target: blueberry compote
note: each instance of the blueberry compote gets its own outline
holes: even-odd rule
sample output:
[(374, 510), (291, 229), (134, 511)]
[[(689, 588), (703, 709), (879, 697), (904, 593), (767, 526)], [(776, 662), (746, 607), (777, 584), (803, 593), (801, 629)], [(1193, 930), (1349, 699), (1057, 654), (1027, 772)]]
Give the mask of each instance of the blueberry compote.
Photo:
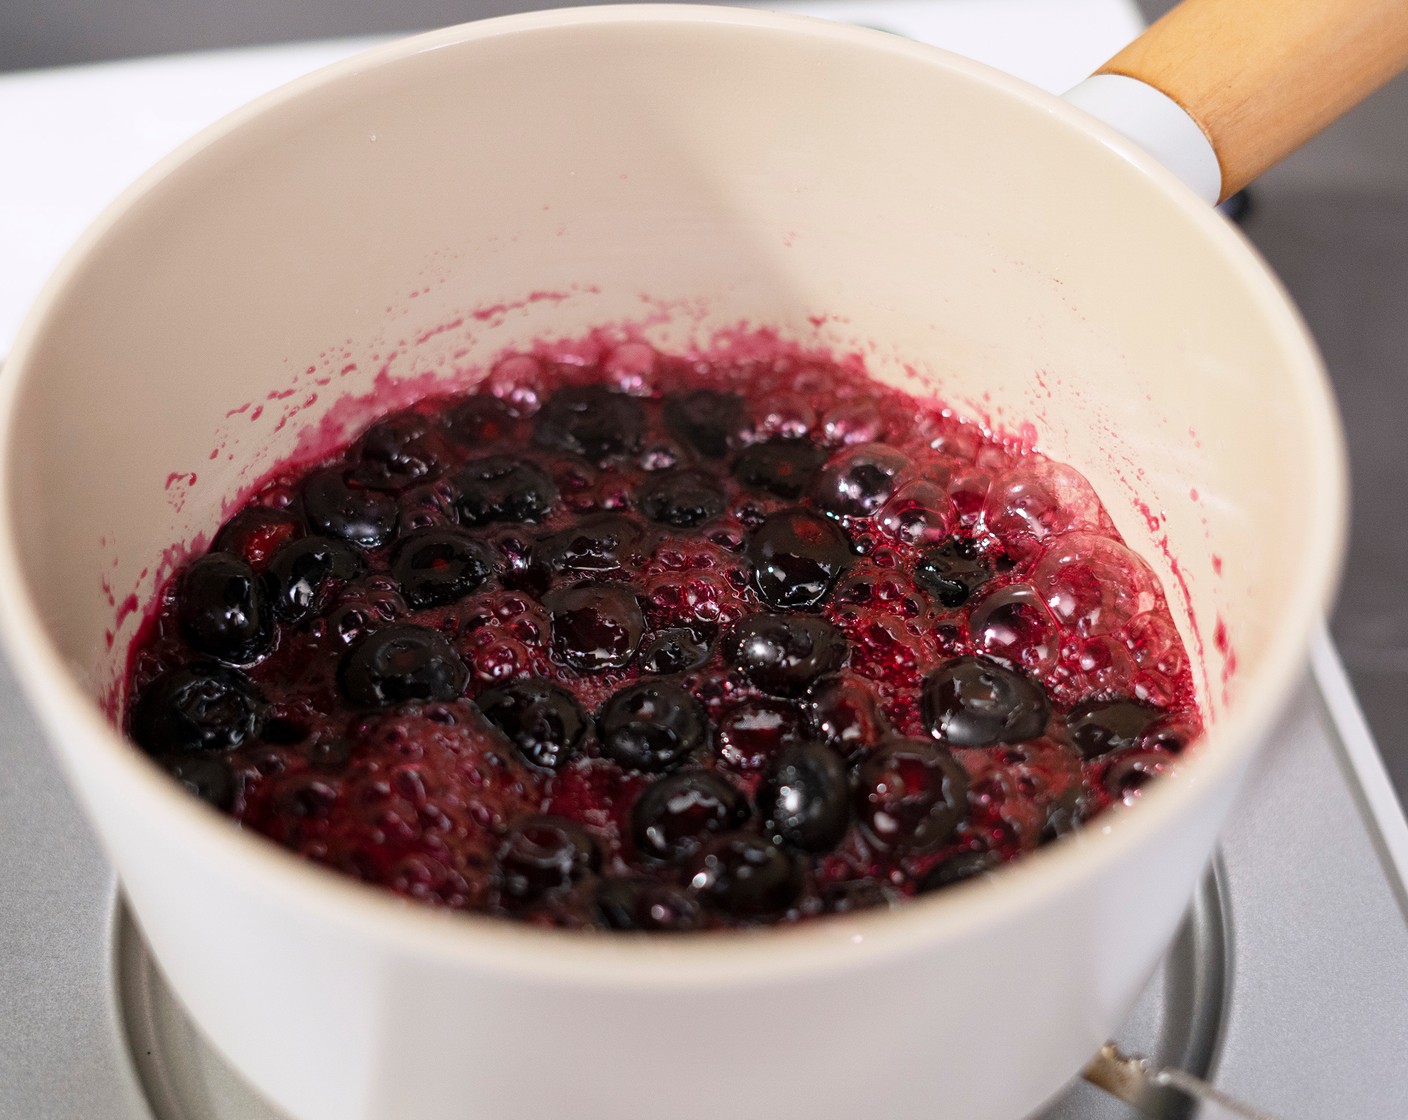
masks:
[(1075, 472), (840, 365), (789, 354), (726, 363), (664, 358), (636, 345), (595, 365), (510, 358), (473, 394), (424, 401), (377, 421), (335, 459), (272, 479), (170, 583), (135, 652), (127, 724), (133, 738), (195, 794), (304, 857), (426, 903), (563, 927), (666, 931), (748, 926), (891, 904), (977, 876), (1061, 836), (1170, 768), (1200, 727), (1188, 661), (1152, 571), (1124, 546), (1087, 482)]

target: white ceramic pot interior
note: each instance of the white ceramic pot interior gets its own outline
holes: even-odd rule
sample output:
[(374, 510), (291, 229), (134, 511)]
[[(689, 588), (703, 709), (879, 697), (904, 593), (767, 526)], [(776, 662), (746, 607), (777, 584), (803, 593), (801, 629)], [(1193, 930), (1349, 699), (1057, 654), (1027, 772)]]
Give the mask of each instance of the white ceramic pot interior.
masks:
[[(221, 1048), (296, 1116), (651, 1116), (670, 1085), (671, 1115), (912, 1116), (1017, 1117), (1043, 1100), (1117, 1023), (1173, 930), (1261, 725), (1286, 688), (1331, 580), (1342, 529), (1342, 471), (1332, 409), (1301, 325), (1241, 240), (1167, 178), (1018, 83), (898, 38), (795, 19), (723, 10), (638, 8), (523, 17), (442, 33), (346, 63), (244, 112), (171, 160), (101, 221), (51, 284), (12, 355), (3, 498), (6, 626), (15, 658), (171, 981)], [(664, 350), (707, 345), (714, 330), (746, 322), (839, 354), (862, 353), (872, 372), (1009, 427), (1034, 424), (1040, 448), (1086, 473), (1127, 537), (1160, 573), (1195, 659), (1215, 732), (1205, 753), (1106, 836), (1092, 835), (985, 888), (856, 923), (692, 946), (568, 945), (563, 938), (410, 912), (277, 853), (188, 802), (102, 724), (95, 701), (109, 698), (140, 615), (169, 571), (170, 547), (208, 537), (240, 492), (310, 439), (369, 417), (345, 401), (377, 392), (383, 408), (441, 384), (464, 384), (507, 348), (625, 323)], [(543, 1075), (512, 1042), (529, 1031), (580, 1048), (570, 1079)], [(814, 1088), (776, 1081), (775, 1070), (834, 1072)], [(687, 996), (678, 1036), (655, 1028)], [(879, 1070), (930, 1070), (913, 1080)]]

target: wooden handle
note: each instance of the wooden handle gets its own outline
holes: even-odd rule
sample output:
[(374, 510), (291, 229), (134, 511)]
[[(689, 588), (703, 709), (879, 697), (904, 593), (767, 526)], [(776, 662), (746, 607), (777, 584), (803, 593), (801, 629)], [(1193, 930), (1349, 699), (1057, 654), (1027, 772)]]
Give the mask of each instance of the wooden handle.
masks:
[(1408, 0), (1184, 0), (1097, 72), (1130, 76), (1156, 88), (1178, 103), (1201, 127), (1216, 150), (1222, 173), (1222, 198), (1234, 193), (1408, 66)]

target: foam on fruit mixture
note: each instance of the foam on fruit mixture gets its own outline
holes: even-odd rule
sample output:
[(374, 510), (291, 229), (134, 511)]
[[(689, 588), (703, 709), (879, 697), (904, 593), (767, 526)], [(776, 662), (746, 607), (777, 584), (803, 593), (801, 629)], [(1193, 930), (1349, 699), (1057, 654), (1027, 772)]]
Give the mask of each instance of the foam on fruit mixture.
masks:
[(1154, 575), (1122, 542), (1090, 486), (1078, 473), (846, 367), (792, 355), (715, 363), (651, 355), (635, 344), (634, 363), (567, 365), (516, 355), (477, 392), (428, 400), (375, 421), (340, 456), (269, 482), (168, 585), (133, 654), (126, 726), (137, 743), (196, 795), (306, 858), (418, 901), (556, 926), (667, 931), (747, 926), (891, 904), (983, 874), (1066, 834), (1167, 769), (1201, 728), (1187, 658)]

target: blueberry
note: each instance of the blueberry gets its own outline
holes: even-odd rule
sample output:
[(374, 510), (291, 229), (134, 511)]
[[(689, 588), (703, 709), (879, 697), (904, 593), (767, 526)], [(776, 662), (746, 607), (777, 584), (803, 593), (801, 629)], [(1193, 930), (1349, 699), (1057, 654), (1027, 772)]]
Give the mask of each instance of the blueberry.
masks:
[(635, 502), (638, 509), (651, 520), (678, 528), (694, 527), (722, 513), (726, 504), (724, 495), (714, 477), (700, 471), (679, 468), (651, 473), (636, 491)]
[(480, 393), (464, 398), (450, 409), (446, 421), (447, 430), (450, 436), (467, 447), (476, 449), (507, 440), (517, 432), (517, 416), (514, 409), (505, 401), (490, 394)]
[(208, 553), (189, 564), (180, 580), (177, 595), (177, 614), (183, 635), (195, 650), (232, 664), (242, 665), (254, 662), (272, 651), (276, 636), (272, 608), (264, 581), (241, 559), (226, 553)]
[(1140, 742), (1146, 732), (1164, 713), (1160, 710), (1131, 699), (1118, 699), (1113, 701), (1085, 703), (1072, 710), (1066, 717), (1067, 734), (1086, 760), (1092, 760), (1115, 751), (1129, 748)]
[(369, 632), (351, 647), (339, 666), (339, 682), (345, 696), (355, 704), (367, 706), (388, 706), (408, 701), (446, 701), (458, 698), (463, 692), (469, 677), (468, 668), (446, 638), (437, 631), (406, 623), (394, 623)]
[(863, 679), (849, 675), (839, 675), (818, 681), (810, 691), (810, 700), (805, 709), (807, 731), (816, 739), (827, 744), (849, 763), (855, 761), (884, 734), (885, 724), (873, 695)]
[(293, 625), (322, 610), (325, 593), (362, 575), (366, 570), (366, 560), (362, 550), (346, 541), (324, 536), (308, 536), (293, 541), (281, 548), (269, 563), (269, 575), (272, 586), (272, 603), (275, 616), (282, 622)]
[(685, 932), (702, 928), (702, 915), (698, 903), (684, 890), (674, 885), (642, 878), (609, 878), (601, 881), (597, 887), (595, 905), (599, 921), (608, 929), (620, 931)]
[(815, 481), (811, 489), (813, 499), (825, 512), (844, 517), (868, 517), (877, 513), (898, 487), (911, 461), (902, 452), (883, 444), (873, 443), (846, 448), (832, 457)]
[(701, 667), (708, 661), (712, 651), (709, 642), (700, 638), (690, 628), (678, 627), (657, 631), (642, 644), (638, 659), (641, 669), (645, 672), (664, 674), (680, 673)]
[(840, 630), (822, 619), (771, 614), (755, 614), (731, 624), (724, 636), (723, 653), (725, 663), (741, 671), (752, 684), (766, 692), (782, 696), (801, 696), (815, 679), (840, 667), (848, 656), (848, 646)]
[(828, 746), (820, 743), (803, 743), (785, 749), (773, 761), (758, 791), (758, 809), (766, 831), (774, 840), (808, 852), (819, 853), (833, 849), (845, 835), (851, 820), (850, 791), (845, 764)]
[(711, 389), (700, 389), (666, 395), (663, 404), (663, 420), (666, 428), (672, 435), (693, 447), (696, 452), (708, 458), (721, 458), (737, 443), (747, 422), (746, 407), (741, 396), (735, 393)]
[(521, 757), (531, 764), (546, 769), (559, 770), (580, 751), (588, 725), (587, 717), (571, 693), (544, 678), (525, 678), (481, 692), (474, 701), (487, 720), (506, 736)]
[(694, 855), (687, 866), (688, 886), (707, 908), (739, 920), (753, 920), (779, 916), (800, 901), (805, 885), (804, 870), (799, 859), (786, 850), (761, 837), (743, 832), (731, 832), (714, 837)]
[(586, 516), (574, 525), (545, 537), (533, 545), (529, 566), (540, 582), (546, 584), (557, 576), (595, 575), (633, 569), (645, 561), (645, 552), (642, 547), (645, 537), (643, 527), (633, 518), (623, 514), (607, 512)]
[(217, 755), (202, 755), (166, 760), (167, 771), (191, 793), (218, 809), (227, 813), (233, 809), (237, 792), (237, 780), (231, 767), (224, 757)]
[(993, 572), (981, 557), (971, 540), (951, 536), (937, 547), (925, 550), (917, 559), (914, 569), (915, 583), (949, 609), (955, 609), (964, 605), (976, 590), (992, 576)]
[(418, 609), (445, 605), (458, 601), (479, 588), (494, 570), (494, 557), (486, 544), (453, 527), (430, 527), (415, 531), (399, 539), (391, 551), (390, 569), (400, 586), (401, 592), (411, 607)]
[(1039, 683), (1024, 675), (982, 658), (966, 657), (947, 662), (931, 673), (924, 683), (922, 697), (924, 717), (931, 732), (935, 737), (955, 746), (983, 747), (1035, 738), (1044, 732), (1050, 713), (1049, 700)]
[(639, 399), (599, 386), (559, 388), (546, 402), (535, 418), (533, 439), (540, 445), (580, 455), (595, 463), (634, 454), (640, 449), (645, 428), (645, 413)]
[(387, 493), (350, 484), (341, 467), (330, 467), (313, 472), (304, 481), (301, 492), (304, 517), (312, 532), (349, 541), (370, 549), (378, 548), (389, 540), (397, 523), (398, 509), (394, 498)]
[(1146, 785), (1156, 777), (1172, 769), (1175, 764), (1174, 757), (1160, 750), (1129, 749), (1111, 756), (1101, 779), (1105, 791), (1116, 800), (1130, 801)]
[(794, 508), (771, 513), (753, 533), (747, 545), (746, 555), (753, 566), (753, 584), (765, 603), (777, 609), (811, 609), (820, 607), (830, 593), (838, 577), (854, 559), (849, 540), (841, 528), (827, 518), (804, 509)]
[(818, 471), (827, 458), (827, 452), (805, 440), (775, 439), (752, 445), (742, 451), (735, 460), (732, 470), (733, 475), (747, 487), (766, 492), (787, 500), (796, 500), (806, 493)]
[(600, 710), (597, 725), (602, 753), (624, 767), (645, 772), (661, 772), (674, 767), (707, 743), (707, 718), (701, 703), (683, 687), (667, 681), (647, 680), (629, 686), (613, 695)]
[(456, 508), (462, 523), (475, 526), (497, 521), (508, 522), (536, 522), (542, 520), (552, 509), (558, 498), (558, 489), (551, 476), (540, 466), (511, 455), (495, 455), (471, 461), (455, 474), (453, 482), (457, 494)]
[(146, 752), (159, 756), (188, 751), (220, 752), (234, 749), (259, 737), (266, 714), (266, 704), (256, 685), (241, 671), (216, 664), (203, 662), (170, 671), (154, 680), (144, 690), (133, 709), (129, 733)]
[(951, 839), (967, 812), (968, 776), (962, 765), (940, 746), (920, 740), (896, 737), (886, 741), (860, 764), (856, 775), (855, 810), (867, 836), (878, 848), (922, 853), (935, 850)]
[(939, 861), (926, 871), (917, 883), (917, 890), (922, 894), (942, 889), (960, 882), (989, 874), (1001, 866), (1002, 860), (996, 853), (989, 850), (961, 852)]
[(270, 559), (283, 545), (301, 535), (303, 531), (302, 521), (291, 510), (251, 505), (239, 511), (225, 523), (217, 533), (209, 549), (213, 553), (230, 553), (245, 561), (256, 573), (264, 570)]
[(535, 902), (548, 896), (565, 892), (590, 877), (600, 867), (600, 853), (592, 837), (580, 826), (561, 817), (537, 815), (516, 822), (509, 830), (497, 853), (500, 889), (504, 900), (511, 905)]
[(580, 584), (551, 592), (543, 600), (551, 615), (553, 653), (562, 663), (574, 669), (590, 672), (624, 668), (631, 660), (639, 646), (644, 628), (644, 619), (638, 599), (628, 588), (615, 584)]
[(401, 413), (380, 420), (367, 429), (353, 446), (352, 455), (355, 462), (348, 477), (355, 485), (379, 491), (399, 492), (414, 484), (434, 478), (442, 469), (440, 441), (429, 419), (412, 413)]
[(739, 828), (752, 815), (745, 795), (716, 772), (704, 770), (692, 770), (658, 779), (646, 787), (634, 804), (631, 813), (631, 833), (636, 849), (641, 855), (668, 862), (677, 862), (691, 856), (708, 838)]
[(761, 770), (783, 750), (806, 739), (802, 726), (802, 716), (797, 704), (791, 701), (762, 697), (746, 697), (724, 709), (717, 721), (716, 746), (718, 757), (731, 768), (744, 771)]

